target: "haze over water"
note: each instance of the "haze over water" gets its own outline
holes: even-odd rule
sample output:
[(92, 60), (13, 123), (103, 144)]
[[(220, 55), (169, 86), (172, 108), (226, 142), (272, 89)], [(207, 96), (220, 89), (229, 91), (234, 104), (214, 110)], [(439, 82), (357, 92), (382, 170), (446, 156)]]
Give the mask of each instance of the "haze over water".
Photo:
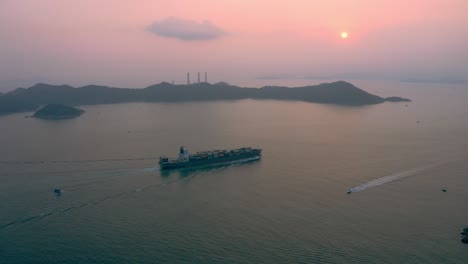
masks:
[(186, 83), (185, 72), (192, 71), (192, 82), (197, 72), (209, 72), (209, 82), (225, 81), (239, 84), (239, 80), (257, 77), (335, 77), (346, 80), (356, 78), (404, 80), (410, 78), (433, 80), (465, 80), (468, 75), (468, 54), (465, 49), (468, 44), (467, 0), (397, 0), (387, 1), (361, 0), (347, 1), (337, 0), (317, 1), (301, 0), (281, 1), (259, 0), (200, 0), (196, 1), (180, 0), (140, 0), (136, 1), (116, 0), (86, 0), (61, 2), (56, 0), (2, 0), (0, 4), (0, 34), (3, 49), (0, 49), (0, 92), (31, 86), (38, 82), (81, 86), (92, 84), (122, 87), (143, 87), (164, 81), (169, 82)]
[[(411, 98), (412, 103), (388, 103), (359, 107), (349, 107), (288, 101), (252, 100), (183, 103), (133, 103), (106, 105), (82, 106), (86, 113), (77, 119), (52, 122), (22, 117), (29, 113), (0, 116), (0, 199), (0, 258), (2, 263), (394, 263), (464, 263), (468, 256), (466, 246), (459, 242), (458, 232), (467, 225), (467, 182), (468, 87), (464, 85), (430, 84), (371, 81), (350, 81), (368, 92), (383, 96), (394, 95)], [(176, 156), (180, 144), (194, 151), (252, 146), (262, 147), (264, 156), (259, 162), (206, 169), (159, 172), (156, 159), (162, 155)], [(296, 79), (275, 82), (292, 86), (299, 84)], [(368, 186), (357, 193), (346, 194), (347, 189)], [(62, 196), (55, 196), (52, 190), (57, 187), (64, 189)], [(379, 185), (365, 184), (383, 178), (384, 183)], [(258, 82), (246, 80), (245, 85), (257, 86)]]

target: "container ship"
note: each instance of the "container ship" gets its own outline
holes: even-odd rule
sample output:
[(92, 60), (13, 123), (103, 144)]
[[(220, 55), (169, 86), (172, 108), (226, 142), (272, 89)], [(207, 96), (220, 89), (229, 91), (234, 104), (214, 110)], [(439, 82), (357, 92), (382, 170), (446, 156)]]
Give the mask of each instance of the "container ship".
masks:
[(262, 150), (258, 148), (254, 148), (248, 147), (230, 150), (218, 150), (206, 151), (198, 152), (194, 154), (190, 154), (188, 150), (181, 145), (178, 158), (174, 159), (166, 157), (160, 157), (159, 163), (161, 169), (168, 169), (185, 168), (205, 166), (212, 166), (229, 164), (245, 162), (252, 161), (260, 159)]

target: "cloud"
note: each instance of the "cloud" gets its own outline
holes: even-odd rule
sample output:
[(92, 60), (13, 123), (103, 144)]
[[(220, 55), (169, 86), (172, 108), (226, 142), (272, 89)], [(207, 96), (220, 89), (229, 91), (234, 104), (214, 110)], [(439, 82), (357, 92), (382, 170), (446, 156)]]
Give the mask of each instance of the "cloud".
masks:
[(180, 19), (175, 17), (170, 17), (163, 20), (154, 22), (154, 23), (148, 26), (147, 30), (159, 36), (187, 41), (195, 41), (210, 40), (218, 38), (225, 34), (224, 30), (218, 27), (209, 21), (203, 21), (200, 23), (196, 21)]

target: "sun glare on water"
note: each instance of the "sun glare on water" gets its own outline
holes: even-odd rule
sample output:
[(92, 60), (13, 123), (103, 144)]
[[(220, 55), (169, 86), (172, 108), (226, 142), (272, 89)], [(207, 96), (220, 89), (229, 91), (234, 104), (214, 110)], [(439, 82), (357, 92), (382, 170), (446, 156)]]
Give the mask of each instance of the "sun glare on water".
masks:
[(341, 32), (340, 37), (343, 39), (347, 39), (348, 37), (348, 33), (346, 32)]

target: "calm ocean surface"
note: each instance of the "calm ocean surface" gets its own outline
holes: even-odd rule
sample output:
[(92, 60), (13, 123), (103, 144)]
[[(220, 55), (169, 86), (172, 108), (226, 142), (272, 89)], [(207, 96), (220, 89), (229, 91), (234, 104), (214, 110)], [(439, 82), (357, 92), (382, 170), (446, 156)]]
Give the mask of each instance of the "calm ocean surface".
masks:
[[(23, 118), (27, 113), (0, 116), (0, 263), (467, 263), (468, 247), (459, 241), (459, 231), (468, 225), (468, 85), (427, 84), (353, 81), (358, 87), (381, 96), (395, 95), (411, 98), (412, 103), (390, 103), (361, 107), (348, 107), (288, 101), (251, 100), (184, 103), (136, 103), (84, 106), (85, 114), (75, 120), (51, 121)], [(156, 159), (161, 155), (175, 156), (181, 144), (193, 151), (251, 146), (263, 148), (263, 159), (257, 162), (209, 169), (188, 170), (160, 173)], [(62, 196), (55, 196), (52, 190), (57, 187), (64, 189)], [(346, 194), (351, 187), (359, 192)]]

